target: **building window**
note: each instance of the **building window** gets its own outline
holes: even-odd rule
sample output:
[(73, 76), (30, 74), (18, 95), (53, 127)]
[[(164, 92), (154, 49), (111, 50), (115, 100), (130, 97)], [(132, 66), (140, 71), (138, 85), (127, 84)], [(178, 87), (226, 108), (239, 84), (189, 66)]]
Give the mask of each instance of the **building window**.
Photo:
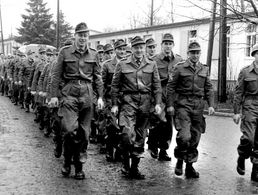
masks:
[(197, 41), (197, 30), (190, 30), (188, 33), (188, 37), (189, 43), (196, 41)]
[(254, 34), (250, 35), (247, 35), (247, 37), (246, 41), (247, 39), (246, 44), (246, 56), (249, 57), (251, 56), (251, 50), (254, 44), (255, 46), (256, 42), (256, 35)]

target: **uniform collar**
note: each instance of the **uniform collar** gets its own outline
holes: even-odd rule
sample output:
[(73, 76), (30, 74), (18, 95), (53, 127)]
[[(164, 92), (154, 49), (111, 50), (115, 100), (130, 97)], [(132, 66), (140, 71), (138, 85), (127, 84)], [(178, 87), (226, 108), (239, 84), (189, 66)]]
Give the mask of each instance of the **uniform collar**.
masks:
[(169, 55), (165, 55), (165, 54), (166, 53), (162, 52), (161, 51), (160, 58), (163, 59), (167, 56), (168, 56), (172, 59), (174, 59), (174, 55), (172, 51)]
[(72, 53), (76, 53), (75, 52), (82, 54), (87, 53), (89, 52), (88, 46), (86, 49), (83, 53), (81, 53), (75, 45), (74, 43), (72, 46)]
[(249, 72), (255, 71), (256, 73), (257, 75), (258, 73), (258, 66), (256, 69), (255, 64), (255, 62), (253, 62), (249, 68)]

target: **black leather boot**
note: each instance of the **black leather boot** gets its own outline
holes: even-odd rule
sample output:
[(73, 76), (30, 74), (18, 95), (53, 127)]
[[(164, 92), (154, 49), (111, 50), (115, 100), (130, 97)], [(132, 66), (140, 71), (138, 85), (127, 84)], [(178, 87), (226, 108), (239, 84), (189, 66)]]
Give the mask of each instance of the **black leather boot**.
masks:
[(64, 177), (68, 177), (70, 175), (71, 169), (71, 161), (66, 159), (61, 170), (61, 172)]
[(186, 163), (185, 174), (186, 178), (199, 178), (199, 173), (193, 168), (192, 163)]
[(251, 180), (257, 182), (258, 182), (258, 164), (253, 164), (251, 176)]
[(169, 157), (166, 151), (167, 150), (160, 150), (158, 160), (161, 161), (171, 161), (171, 157)]
[(82, 180), (85, 179), (85, 174), (83, 170), (83, 164), (79, 162), (76, 162), (75, 165), (75, 173), (74, 178), (78, 180)]
[(129, 154), (128, 153), (124, 153), (123, 156), (123, 161), (122, 159), (123, 166), (121, 170), (122, 174), (125, 176), (129, 176), (130, 172), (130, 161)]
[(136, 157), (133, 157), (132, 159), (132, 163), (130, 171), (130, 176), (132, 179), (136, 179), (141, 180), (145, 179), (145, 176), (139, 171), (138, 167), (139, 161), (140, 163), (140, 158)]
[(237, 162), (237, 171), (240, 175), (244, 175), (245, 173), (245, 159), (244, 158), (239, 156)]
[(179, 176), (181, 176), (183, 173), (183, 160), (179, 159), (178, 158), (175, 169), (175, 174)]

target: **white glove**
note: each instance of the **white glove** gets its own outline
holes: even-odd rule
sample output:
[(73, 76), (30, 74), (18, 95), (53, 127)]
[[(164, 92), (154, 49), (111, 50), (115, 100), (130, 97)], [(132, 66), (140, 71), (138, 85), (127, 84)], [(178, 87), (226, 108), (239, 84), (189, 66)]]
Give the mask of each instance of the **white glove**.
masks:
[(213, 107), (209, 107), (208, 110), (208, 115), (212, 115), (216, 112), (215, 111)]
[(18, 84), (21, 85), (22, 85), (22, 81), (19, 81)]
[(233, 122), (234, 120), (235, 124), (239, 124), (239, 122), (241, 118), (241, 114), (235, 114), (233, 117)]
[(41, 90), (39, 93), (39, 96), (43, 96), (43, 92)]
[(175, 110), (173, 106), (171, 106), (167, 108), (167, 112), (171, 115), (174, 115)]
[(36, 91), (31, 91), (31, 94), (34, 95), (36, 94)]
[(97, 108), (100, 110), (104, 109), (104, 103), (102, 98), (98, 98), (97, 104)]
[(113, 106), (111, 110), (112, 113), (116, 116), (118, 113), (118, 106)]
[(19, 83), (16, 81), (13, 83), (16, 85)]
[(52, 107), (58, 107), (59, 102), (57, 97), (53, 97), (53, 99), (52, 97), (48, 103), (49, 106)]
[(155, 107), (155, 113), (156, 115), (160, 115), (162, 111), (162, 109), (160, 105), (161, 104), (156, 104)]
[(43, 92), (42, 95), (44, 97), (48, 96), (47, 95), (47, 92)]

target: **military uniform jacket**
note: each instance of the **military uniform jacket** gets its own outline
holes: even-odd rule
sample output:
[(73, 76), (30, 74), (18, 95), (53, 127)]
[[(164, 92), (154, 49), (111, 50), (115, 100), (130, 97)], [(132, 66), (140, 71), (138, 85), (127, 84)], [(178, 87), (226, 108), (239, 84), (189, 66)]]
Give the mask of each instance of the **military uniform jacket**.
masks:
[(19, 80), (19, 75), (20, 71), (24, 65), (22, 60), (21, 59), (17, 59), (14, 63), (15, 63), (14, 68), (14, 82), (18, 82)]
[(235, 89), (234, 102), (234, 112), (235, 114), (239, 114), (241, 109), (241, 107), (244, 101), (248, 96), (251, 97), (257, 97), (258, 95), (258, 70), (255, 66), (254, 61), (252, 64), (244, 68), (240, 71), (239, 75)]
[(23, 66), (21, 68), (19, 72), (19, 81), (23, 81), (21, 82), (28, 87), (30, 86), (29, 79), (30, 81), (30, 76), (33, 70), (33, 62), (34, 62), (32, 58), (28, 58), (30, 59), (26, 59), (23, 63)]
[(37, 65), (35, 68), (35, 72), (34, 73), (32, 82), (31, 87), (31, 91), (38, 91), (38, 84), (40, 76), (43, 70), (46, 63), (45, 61), (41, 60)]
[(114, 59), (110, 59), (104, 62), (102, 69), (102, 77), (104, 88), (104, 98), (106, 99), (110, 99), (111, 97), (111, 86), (112, 80), (114, 73), (116, 65), (117, 64), (119, 60), (118, 61), (117, 57), (112, 58)]
[(145, 56), (143, 58), (140, 65), (137, 64), (134, 57), (132, 56), (127, 59), (122, 60), (117, 64), (112, 81), (111, 89), (112, 97), (112, 101), (113, 105), (118, 105), (118, 97), (120, 92), (124, 93), (122, 94), (149, 93), (150, 95), (154, 95), (156, 104), (161, 104), (161, 87), (160, 80), (158, 72), (157, 64), (153, 61), (148, 60)]
[(160, 78), (161, 82), (162, 90), (162, 98), (163, 102), (166, 102), (166, 90), (167, 84), (169, 77), (169, 73), (170, 75), (172, 71), (174, 66), (179, 62), (183, 60), (181, 56), (172, 53), (172, 55), (170, 58), (169, 62), (167, 61), (166, 60), (164, 52), (159, 54), (152, 58), (152, 60), (156, 61), (158, 68)]
[(63, 79), (66, 83), (72, 80), (83, 80), (93, 84), (94, 81), (94, 87), (95, 87), (99, 97), (103, 97), (103, 84), (101, 74), (101, 68), (99, 64), (98, 66), (97, 59), (97, 53), (95, 50), (88, 48), (83, 54), (76, 50), (75, 44), (71, 46), (67, 46), (62, 48), (59, 53), (56, 66), (54, 66), (53, 71), (51, 89), (51, 97), (57, 97), (60, 81)]
[(196, 64), (195, 69), (191, 61), (189, 59), (183, 62), (179, 62), (174, 68), (172, 72), (172, 74), (168, 82), (167, 89), (167, 106), (174, 106), (174, 103), (178, 97), (182, 96), (189, 97), (197, 97), (201, 98), (206, 99), (209, 105), (209, 106), (213, 107), (214, 105), (214, 99), (213, 88), (210, 80), (209, 73), (209, 67), (199, 62)]
[(50, 71), (48, 71), (50, 64), (51, 63), (47, 62), (44, 67), (40, 75), (38, 83), (38, 91), (42, 91), (42, 92), (47, 89), (45, 89), (46, 87), (46, 82), (44, 86), (44, 80), (47, 79), (48, 73)]

